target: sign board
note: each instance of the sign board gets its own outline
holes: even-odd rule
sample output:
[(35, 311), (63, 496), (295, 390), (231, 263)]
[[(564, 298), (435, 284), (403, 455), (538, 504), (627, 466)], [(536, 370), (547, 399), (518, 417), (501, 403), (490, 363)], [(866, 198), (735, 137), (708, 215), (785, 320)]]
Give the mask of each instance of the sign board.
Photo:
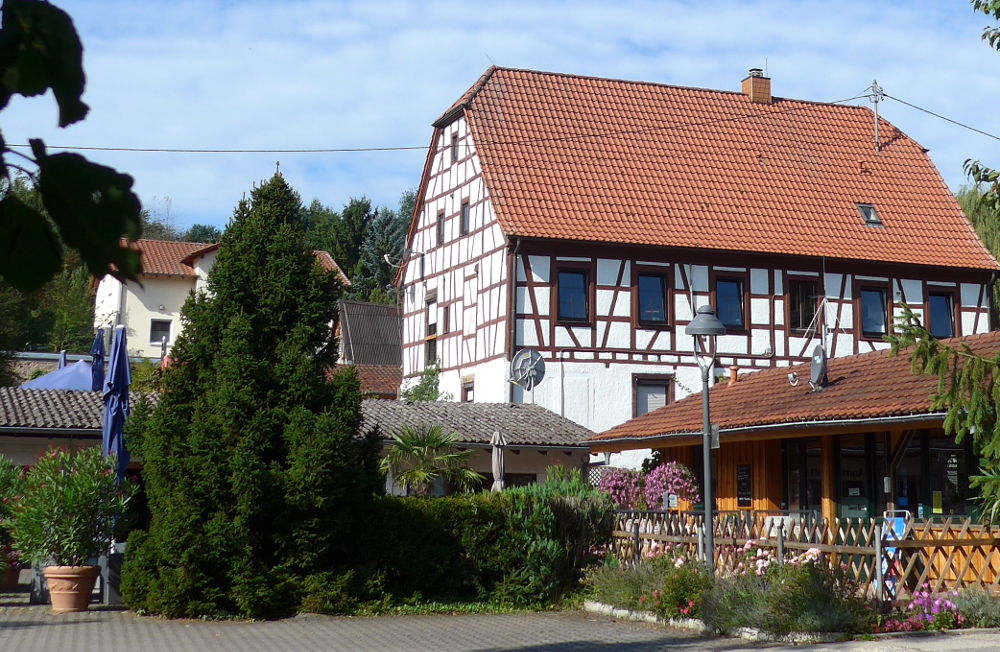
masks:
[(676, 509), (678, 506), (678, 495), (664, 492), (663, 496), (664, 506), (665, 509)]
[(736, 472), (737, 507), (752, 507), (752, 466), (748, 464), (742, 465), (737, 465)]

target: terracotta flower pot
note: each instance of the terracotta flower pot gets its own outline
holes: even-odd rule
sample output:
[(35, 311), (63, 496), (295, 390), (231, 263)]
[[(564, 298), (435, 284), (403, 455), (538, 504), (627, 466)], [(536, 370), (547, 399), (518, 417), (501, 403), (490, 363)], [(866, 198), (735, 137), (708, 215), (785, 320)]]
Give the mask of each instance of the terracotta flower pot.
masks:
[(43, 571), (48, 587), (53, 613), (62, 613), (83, 611), (87, 610), (95, 583), (100, 571), (99, 566), (45, 566)]

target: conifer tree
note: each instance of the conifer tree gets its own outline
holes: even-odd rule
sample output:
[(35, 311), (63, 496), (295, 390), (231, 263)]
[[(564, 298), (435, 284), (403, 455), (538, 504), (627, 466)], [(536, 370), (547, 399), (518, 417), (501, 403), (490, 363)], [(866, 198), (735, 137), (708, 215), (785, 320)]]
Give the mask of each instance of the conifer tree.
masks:
[(173, 617), (225, 616), (272, 617), (294, 612), (301, 598), (297, 589), (310, 576), (354, 561), (357, 522), (378, 481), (374, 443), (370, 437), (359, 444), (360, 386), (352, 370), (326, 376), (337, 355), (330, 329), (340, 289), (334, 276), (320, 268), (303, 238), (301, 200), (278, 173), (237, 206), (231, 226), (225, 231), (208, 283), (208, 292), (190, 297), (182, 312), (185, 327), (171, 352), (172, 363), (163, 376), (159, 401), (138, 435), (151, 516), (150, 530), (132, 534), (123, 580), (123, 594), (130, 607)]

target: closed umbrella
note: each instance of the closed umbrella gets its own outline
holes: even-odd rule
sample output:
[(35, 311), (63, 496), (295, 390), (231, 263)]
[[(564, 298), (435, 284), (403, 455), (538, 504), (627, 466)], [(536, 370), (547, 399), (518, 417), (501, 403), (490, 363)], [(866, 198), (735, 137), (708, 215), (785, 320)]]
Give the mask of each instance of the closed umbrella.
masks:
[(57, 369), (61, 369), (67, 366), (67, 350), (62, 350), (59, 354), (57, 365)]
[(492, 453), (492, 471), (494, 479), (491, 489), (495, 493), (504, 489), (504, 450), (507, 445), (507, 443), (500, 431), (495, 431), (491, 437)]
[(103, 451), (106, 456), (113, 454), (117, 456), (118, 475), (119, 481), (123, 478), (130, 456), (124, 440), (123, 430), (125, 421), (129, 413), (129, 387), (131, 379), (124, 326), (116, 326), (110, 354), (109, 368), (103, 389), (103, 398), (105, 406), (103, 419), (102, 438)]
[(104, 362), (105, 354), (103, 328), (98, 328), (90, 352), (92, 359), (91, 372), (92, 370), (92, 391), (102, 391), (104, 380)]

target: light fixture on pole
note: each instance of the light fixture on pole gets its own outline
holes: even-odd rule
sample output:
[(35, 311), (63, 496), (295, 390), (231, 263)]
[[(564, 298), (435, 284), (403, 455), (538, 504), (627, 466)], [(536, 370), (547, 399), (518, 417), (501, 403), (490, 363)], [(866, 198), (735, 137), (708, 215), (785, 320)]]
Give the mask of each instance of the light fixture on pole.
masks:
[(714, 509), (711, 430), (709, 399), (709, 377), (715, 362), (715, 337), (725, 334), (725, 326), (716, 316), (713, 307), (706, 305), (698, 307), (696, 317), (685, 327), (685, 334), (694, 337), (694, 354), (702, 376), (703, 430), (703, 466), (705, 517), (705, 546), (706, 560), (713, 573), (715, 568), (714, 551)]

